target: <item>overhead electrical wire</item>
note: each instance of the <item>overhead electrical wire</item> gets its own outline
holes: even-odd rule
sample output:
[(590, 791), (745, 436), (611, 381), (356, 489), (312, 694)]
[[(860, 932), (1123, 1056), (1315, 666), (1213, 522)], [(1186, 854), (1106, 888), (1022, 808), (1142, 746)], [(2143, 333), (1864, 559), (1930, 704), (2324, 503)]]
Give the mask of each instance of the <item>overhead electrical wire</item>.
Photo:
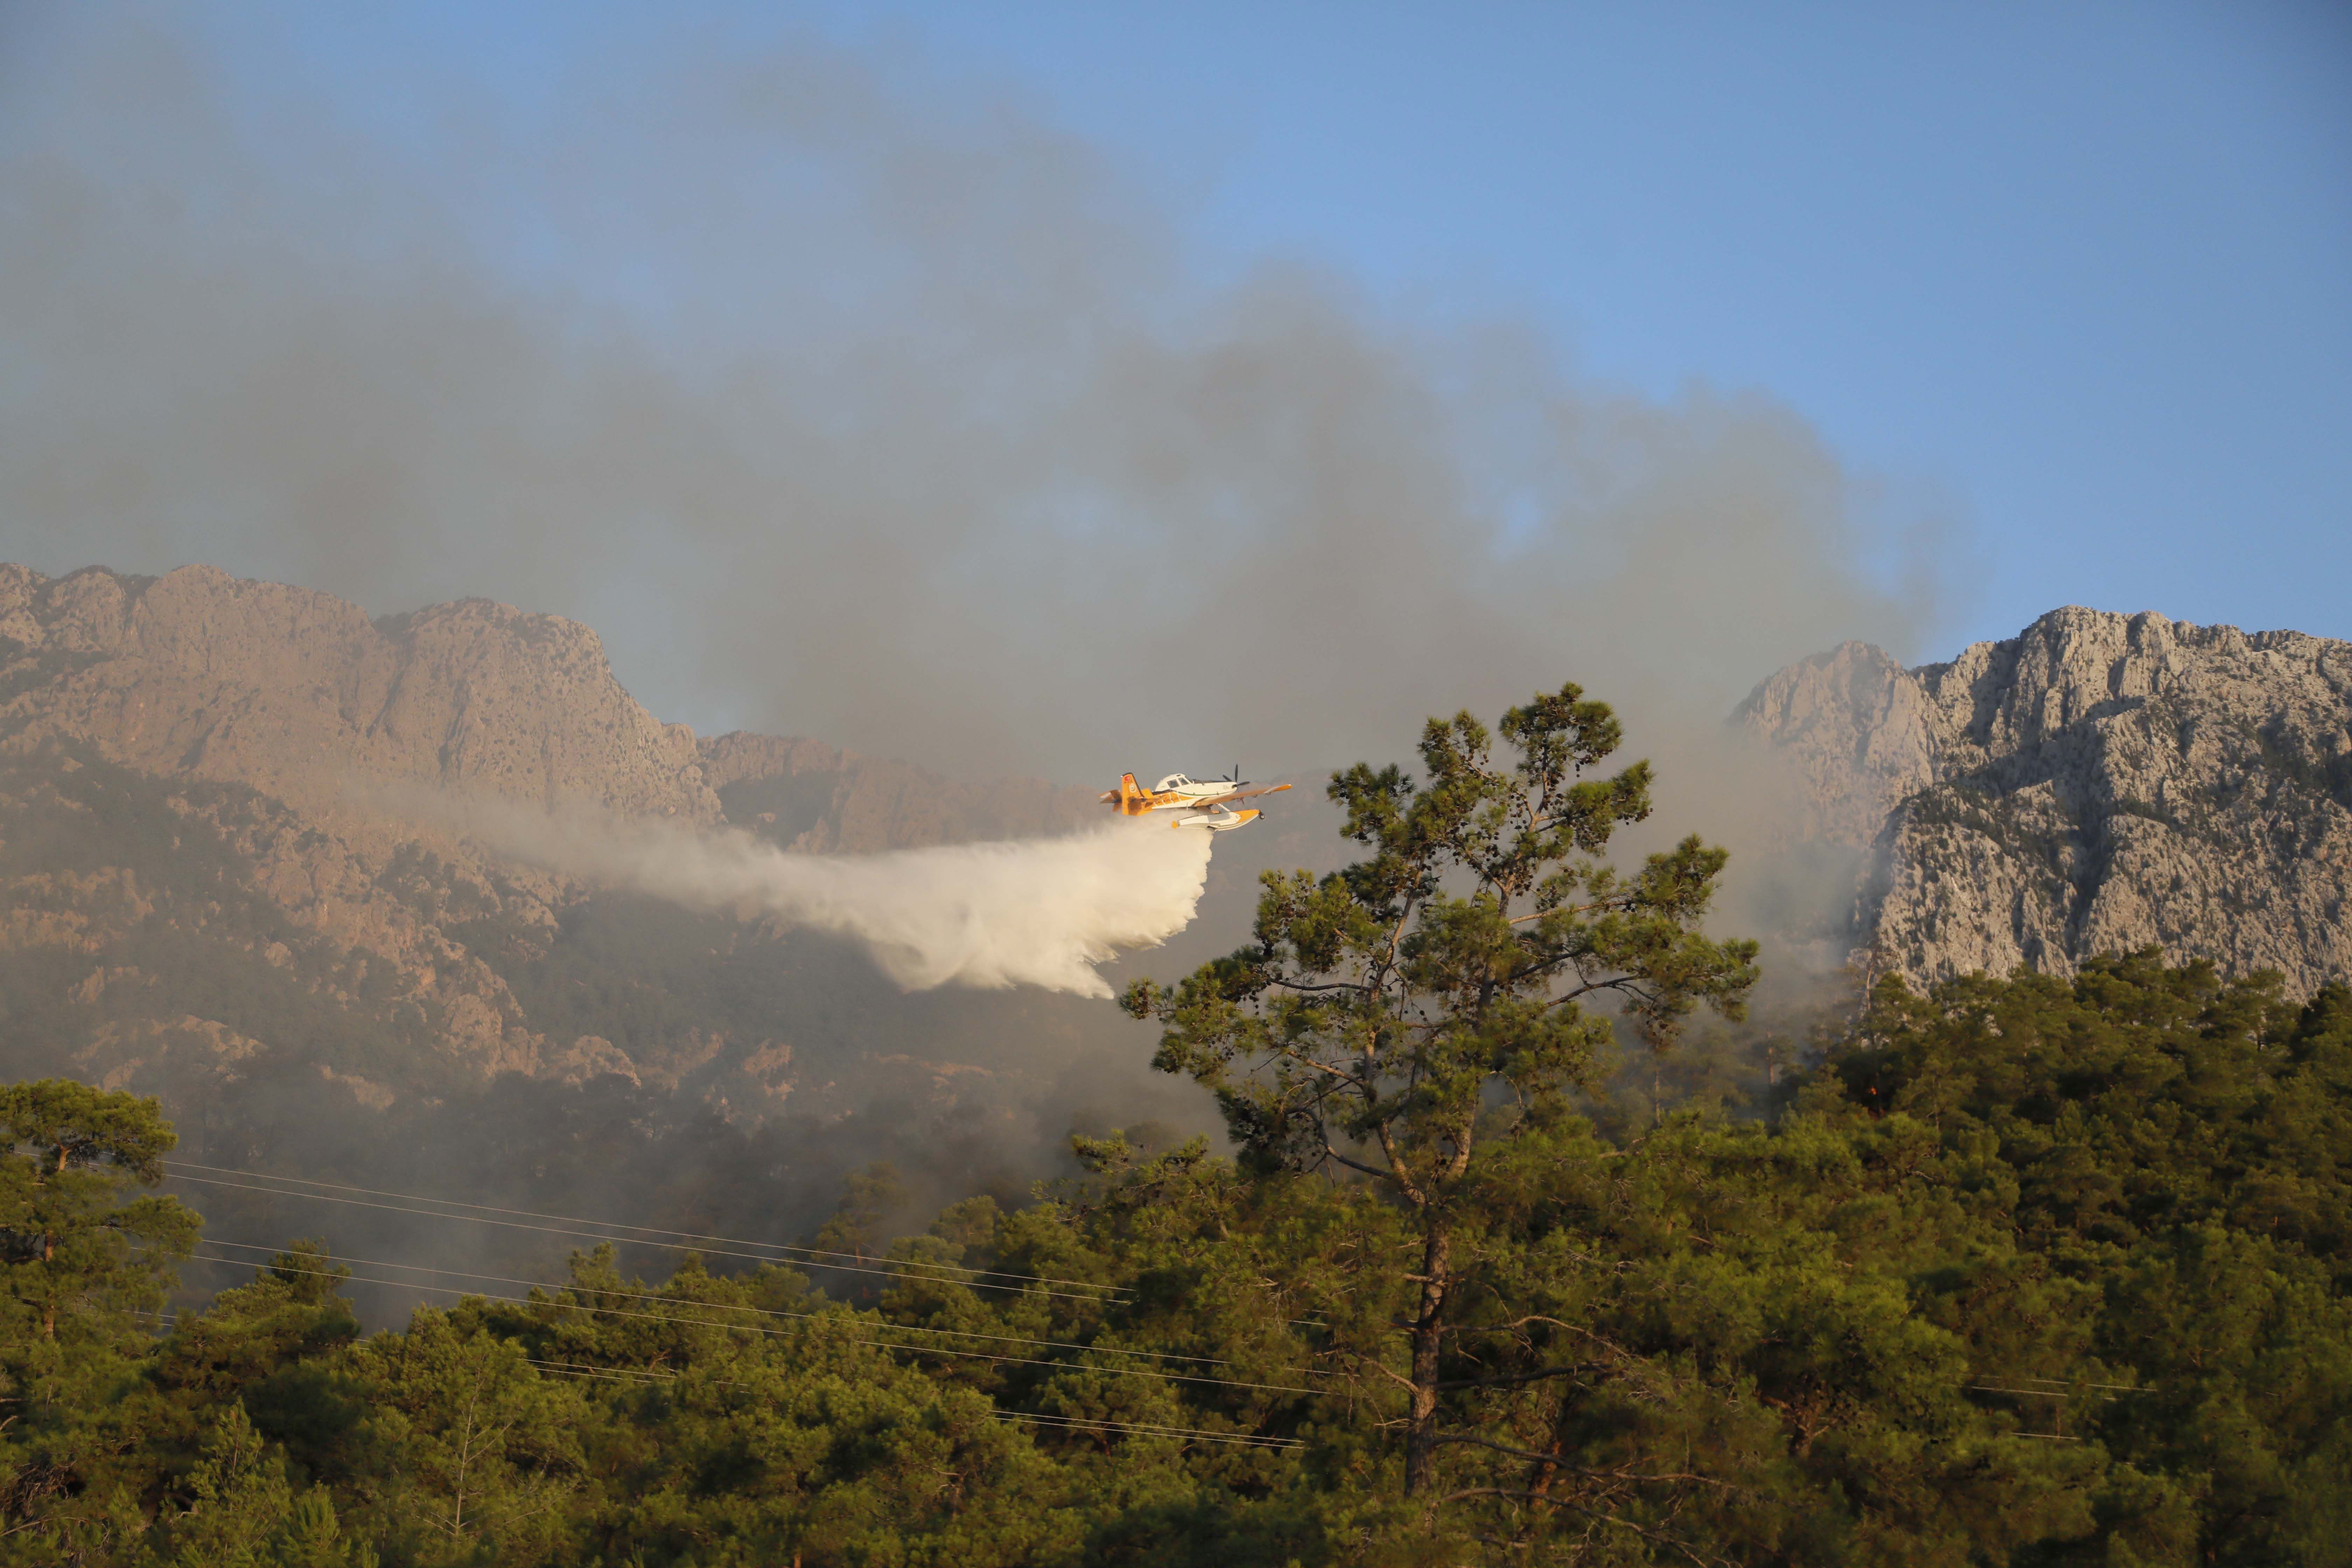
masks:
[[(1120, 1288), (1096, 1282), (969, 1268), (960, 1265), (916, 1260), (868, 1259), (862, 1255), (813, 1247), (641, 1226), (588, 1216), (571, 1216), (368, 1188), (310, 1178), (166, 1160), (159, 1163), (177, 1170), (198, 1170), (278, 1185), (243, 1188), (282, 1195), (310, 1197), (324, 1201), (351, 1201), (332, 1197), (330, 1194), (302, 1192), (288, 1186), (289, 1183), (438, 1206), (432, 1209), (396, 1211), (424, 1213), (436, 1217), (472, 1219), (475, 1215), (443, 1214), (442, 1209), (454, 1208), (598, 1226), (608, 1231), (633, 1231), (688, 1241), (705, 1241), (796, 1254), (802, 1258), (851, 1261), (824, 1263), (820, 1266), (865, 1272), (896, 1272), (912, 1269), (929, 1269), (961, 1275), (992, 1276), (1013, 1281), (1015, 1289), (1033, 1282), (1067, 1285), (1115, 1294), (1120, 1293)], [(675, 1246), (641, 1236), (610, 1235), (591, 1238), (684, 1250), (711, 1250)], [(184, 1175), (176, 1178), (221, 1186), (236, 1186), (240, 1184)], [(720, 1256), (753, 1257), (757, 1254), (717, 1253)], [(770, 1261), (794, 1261), (791, 1258), (766, 1258)], [(877, 1263), (888, 1265), (883, 1268), (869, 1267)], [(851, 1263), (870, 1266), (851, 1268)], [(538, 1226), (514, 1228), (542, 1229)]]
[[(910, 1259), (863, 1259), (861, 1255), (635, 1225), (587, 1216), (573, 1216), (473, 1204), (297, 1176), (239, 1170), (172, 1159), (159, 1163), (174, 1170), (215, 1172), (215, 1178), (175, 1174), (173, 1178), (278, 1196), (302, 1197), (414, 1215), (761, 1262), (794, 1262), (801, 1259), (683, 1244), (698, 1240), (801, 1254), (811, 1258), (860, 1258), (856, 1264), (827, 1262), (816, 1266), (835, 1270), (963, 1284), (968, 1288), (1033, 1293), (1061, 1300), (1079, 1300), (1109, 1304), (1133, 1300), (1127, 1287)], [(681, 1243), (549, 1227), (442, 1211), (457, 1208), (602, 1227), (604, 1231), (636, 1231), (683, 1238)], [(347, 1192), (434, 1205), (420, 1209), (333, 1196)], [(1037, 1285), (1072, 1285), (1101, 1296), (1072, 1295), (1070, 1292), (1034, 1289)], [(953, 1279), (912, 1270), (946, 1270), (949, 1275), (982, 1276), (1013, 1282), (994, 1284), (990, 1278)], [(1289, 1327), (1326, 1327), (1318, 1319), (1283, 1319)], [(217, 1179), (231, 1174), (278, 1185), (257, 1186)], [(331, 1188), (333, 1193), (306, 1193), (286, 1184)]]
[[(734, 1303), (695, 1301), (673, 1296), (579, 1283), (562, 1284), (394, 1261), (331, 1255), (327, 1261), (394, 1269), (579, 1294), (585, 1293), (645, 1301), (677, 1303), (787, 1320), (815, 1321), (826, 1314)], [(1231, 1366), (1231, 1359), (1109, 1346), (917, 1325), (888, 1323), (875, 1325), (892, 1332), (922, 1333), (1094, 1353), (1186, 1362), (1196, 1364)], [(202, 1244), (278, 1256), (288, 1255), (285, 1247), (235, 1242), (206, 1237)], [(247, 1260), (213, 1258), (206, 1261), (242, 1262)]]
[(537, 1358), (523, 1357), (527, 1363), (558, 1374), (627, 1383), (639, 1385), (667, 1384), (673, 1379), (654, 1374), (639, 1373), (632, 1369), (597, 1368), (550, 1362)]
[[(261, 1185), (211, 1177), (184, 1174), (175, 1171), (172, 1179), (282, 1197), (292, 1197), (588, 1239), (777, 1264), (858, 1256), (773, 1243), (738, 1241), (735, 1245), (768, 1248), (768, 1252), (744, 1252), (677, 1241), (667, 1241), (531, 1224), (479, 1215), (446, 1213), (446, 1207), (485, 1206), (385, 1192), (380, 1196), (406, 1198), (417, 1203), (444, 1205), (444, 1208), (418, 1208), (323, 1193), (304, 1192), (288, 1185)], [(914, 1272), (924, 1269), (939, 1269), (968, 1274), (997, 1274), (1006, 1280), (1075, 1285), (1103, 1293), (1085, 1296), (1071, 1291), (1045, 1289), (1033, 1292), (1051, 1297), (1106, 1303), (1123, 1300), (1129, 1293), (1118, 1287), (989, 1270), (965, 1270), (952, 1265), (877, 1258), (856, 1263), (818, 1262), (814, 1266), (835, 1270), (922, 1279), (1019, 1293), (1032, 1292), (1033, 1285)], [(650, 1229), (596, 1220), (573, 1220), (570, 1223), (604, 1226), (606, 1230)], [(260, 1175), (262, 1183), (301, 1183), (305, 1178)], [(776, 1252), (804, 1254), (803, 1258), (772, 1256)], [(672, 1231), (660, 1234), (688, 1237), (695, 1234)], [(500, 1210), (497, 1213), (527, 1214), (531, 1211)], [(547, 1215), (541, 1217), (566, 1220), (571, 1216)], [(353, 1188), (345, 1190), (365, 1192), (373, 1189)], [(184, 1163), (164, 1162), (167, 1166)]]
[[(214, 1171), (281, 1184), (258, 1186), (201, 1176), (175, 1175), (172, 1178), (278, 1196), (302, 1197), (431, 1217), (494, 1225), (541, 1233), (651, 1247), (668, 1250), (773, 1263), (801, 1260), (622, 1236), (599, 1235), (443, 1212), (447, 1207), (463, 1207), (599, 1226), (608, 1230), (639, 1230), (698, 1240), (719, 1241), (830, 1258), (859, 1256), (819, 1249), (630, 1225), (621, 1222), (495, 1207), (326, 1182), (311, 1178), (248, 1172), (168, 1159), (160, 1163), (185, 1170)], [(859, 1265), (827, 1263), (817, 1265), (829, 1269), (878, 1275), (887, 1278), (937, 1279), (933, 1275), (908, 1273), (914, 1269), (943, 1269), (969, 1275), (990, 1275), (1016, 1283), (996, 1284), (985, 1279), (937, 1279), (972, 1288), (1034, 1293), (1050, 1298), (1120, 1304), (1133, 1300), (1133, 1292), (1124, 1287), (1045, 1276), (967, 1268), (958, 1265), (877, 1258)], [(296, 1183), (442, 1206), (415, 1209), (308, 1192), (283, 1185)], [(1105, 1293), (1100, 1296), (1086, 1296), (1048, 1289), (1032, 1290), (1034, 1283), (1074, 1285)], [(1284, 1319), (1288, 1327), (1328, 1327), (1316, 1319)]]
[[(537, 1219), (549, 1219), (681, 1238), (795, 1252), (807, 1257), (865, 1261), (864, 1255), (637, 1225), (587, 1216), (572, 1216), (406, 1194), (274, 1173), (260, 1173), (168, 1159), (158, 1162), (166, 1167), (209, 1172), (216, 1175), (234, 1175), (267, 1182), (297, 1184), (380, 1197)], [(1097, 1282), (969, 1268), (960, 1265), (902, 1260), (899, 1267), (933, 1268), (1007, 1279), (1022, 1284), (1031, 1280), (1117, 1292), (1119, 1288)], [(635, 1237), (614, 1237), (606, 1239), (631, 1240)]]
[[(575, 1303), (538, 1300), (478, 1290), (360, 1276), (341, 1270), (309, 1268), (274, 1263), (268, 1266), (275, 1271), (366, 1283), (562, 1310), (576, 1310), (614, 1317), (749, 1332), (772, 1337), (788, 1337), (792, 1331), (751, 1324), (719, 1322), (707, 1318), (680, 1317)], [(1044, 1366), (1236, 1390), (1315, 1394), (1326, 1392), (1312, 1388), (1210, 1377), (1136, 1367), (1076, 1367), (1069, 1362), (868, 1339), (853, 1339), (850, 1342), (919, 1354), (940, 1355), (1005, 1364)], [(256, 1267), (250, 1259), (195, 1254), (194, 1260), (241, 1268)], [(540, 1289), (571, 1290), (578, 1287), (540, 1284)], [(706, 1306), (714, 1310), (734, 1310), (720, 1304), (678, 1303)]]

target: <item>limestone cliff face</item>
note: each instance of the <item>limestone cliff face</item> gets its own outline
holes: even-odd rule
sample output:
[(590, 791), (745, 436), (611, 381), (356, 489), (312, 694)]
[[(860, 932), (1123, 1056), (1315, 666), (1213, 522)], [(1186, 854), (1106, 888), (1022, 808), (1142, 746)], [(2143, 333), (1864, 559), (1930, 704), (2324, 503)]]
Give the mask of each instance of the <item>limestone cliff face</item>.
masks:
[(1806, 837), (1869, 850), (1853, 916), (1861, 943), (1918, 984), (1974, 971), (2070, 973), (2090, 955), (2157, 944), (2174, 959), (2211, 958), (2228, 974), (2274, 968), (2297, 995), (2352, 971), (2352, 643), (2283, 632), (2260, 633), (2067, 607), (2042, 617), (2012, 640), (1972, 646), (1952, 662), (1906, 670), (1876, 648), (1854, 643), (1786, 668), (1761, 684), (1733, 721), (1775, 747), (1804, 782)]
[(595, 634), (579, 624), (476, 598), (376, 620), (335, 596), (190, 566), (151, 580), (91, 568), (57, 579), (0, 565), (0, 1033), (94, 1080), (146, 1090), (191, 1074), (227, 1083), (293, 1050), (327, 1088), (371, 1104), (507, 1073), (570, 1081), (608, 1073), (672, 1089), (704, 1079), (731, 1103), (780, 1106), (805, 1054), (737, 1016), (719, 1022), (690, 998), (652, 1005), (661, 982), (599, 975), (656, 1024), (630, 1033), (611, 1011), (586, 1017), (545, 976), (565, 923), (593, 891), (477, 851), (376, 810), (370, 786), (400, 785), (543, 802), (586, 799), (625, 813), (736, 825), (801, 850), (866, 851), (1069, 827), (1093, 802), (1090, 794), (1033, 782), (956, 782), (803, 740), (738, 733), (705, 741), (646, 711), (615, 679)]

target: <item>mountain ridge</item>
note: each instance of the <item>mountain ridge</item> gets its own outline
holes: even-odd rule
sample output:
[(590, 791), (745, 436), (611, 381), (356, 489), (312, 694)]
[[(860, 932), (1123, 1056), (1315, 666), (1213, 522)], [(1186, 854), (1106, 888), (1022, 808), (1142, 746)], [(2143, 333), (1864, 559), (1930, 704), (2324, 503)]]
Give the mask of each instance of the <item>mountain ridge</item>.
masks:
[(952, 781), (905, 763), (863, 757), (814, 740), (738, 731), (699, 740), (688, 725), (659, 721), (621, 687), (592, 627), (474, 596), (372, 619), (359, 606), (322, 592), (236, 577), (205, 564), (143, 578), (90, 566), (52, 580), (11, 563), (0, 573), (0, 739), (18, 746), (53, 737), (84, 741), (141, 772), (239, 782), (309, 811), (335, 811), (351, 778), (551, 803), (580, 796), (615, 811), (761, 828), (755, 811), (730, 815), (719, 791), (775, 779), (838, 774), (848, 786), (809, 816), (801, 847), (856, 852), (1074, 826), (1091, 795), (1032, 780)]
[(1973, 645), (1951, 660), (1906, 668), (1874, 646), (1853, 642), (1787, 667), (1760, 682), (1730, 721), (1793, 768), (1801, 784), (1799, 838), (1861, 850), (1864, 863), (1853, 910), (1853, 932), (1870, 967), (1896, 970), (1919, 985), (1978, 970), (2072, 973), (2094, 953), (2157, 946), (2174, 961), (2210, 959), (2226, 976), (2275, 969), (2295, 996), (2352, 972), (2352, 643), (2284, 630), (2256, 633), (2068, 605), (2042, 616), (2014, 637)]
[[(154, 577), (0, 566), (0, 936), (17, 992), (11, 1030), (28, 1051), (42, 1029), (93, 1079), (139, 1088), (189, 1073), (225, 1085), (290, 1052), (328, 1088), (370, 1105), (512, 1075), (565, 1085), (611, 1076), (757, 1119), (859, 1080), (864, 1057), (897, 1055), (919, 1017), (942, 1094), (982, 1081), (953, 1059), (992, 1028), (957, 1021), (1028, 1010), (1019, 1028), (1072, 1049), (1099, 1026), (1053, 1002), (898, 999), (848, 955), (790, 932), (652, 910), (374, 808), (353, 784), (567, 801), (745, 830), (794, 852), (859, 853), (1068, 830), (1094, 814), (1093, 793), (1031, 780), (963, 782), (800, 738), (735, 731), (708, 738), (655, 718), (621, 687), (592, 628), (476, 597), (378, 618), (335, 596), (192, 566)], [(1845, 943), (1921, 985), (1975, 969), (2072, 973), (2091, 953), (2151, 945), (2238, 973), (2276, 968), (2297, 995), (2352, 970), (2352, 644), (2067, 607), (1944, 662), (1906, 668), (1876, 647), (1851, 642), (1768, 676), (1732, 716), (1732, 728), (1769, 745), (1801, 782), (1790, 837), (1854, 861)], [(279, 997), (266, 1006), (193, 979), (207, 970)], [(659, 974), (637, 967), (690, 927), (698, 935)]]
[[(333, 595), (190, 566), (153, 578), (89, 568), (57, 578), (0, 565), (0, 837), (13, 852), (0, 879), (0, 942), (43, 975), (46, 1001), (16, 1009), (64, 1034), (75, 1068), (109, 1086), (151, 1087), (184, 1070), (233, 1082), (270, 1046), (313, 1056), (322, 1079), (368, 1104), (509, 1074), (576, 1083), (603, 1074), (705, 1094), (737, 1115), (772, 1112), (812, 1069), (825, 1082), (827, 1053), (677, 1006), (646, 1035), (563, 1003), (561, 1029), (529, 967), (556, 951), (568, 921), (614, 901), (569, 879), (487, 855), (433, 824), (403, 821), (380, 807), (384, 785), (595, 805), (711, 826), (726, 823), (796, 850), (853, 853), (1068, 828), (1093, 808), (1092, 794), (1031, 780), (961, 782), (804, 739), (736, 732), (705, 739), (649, 714), (617, 681), (592, 628), (476, 597), (378, 618)], [(157, 963), (173, 973), (246, 972), (251, 992), (288, 983), (368, 1024), (372, 1047), (340, 1047), (314, 1023), (297, 1045), (269, 1040), (231, 996), (193, 1005), (157, 979)], [(855, 958), (798, 944), (800, 973), (835, 1002), (863, 985)], [(142, 965), (123, 956), (168, 930), (174, 958)]]

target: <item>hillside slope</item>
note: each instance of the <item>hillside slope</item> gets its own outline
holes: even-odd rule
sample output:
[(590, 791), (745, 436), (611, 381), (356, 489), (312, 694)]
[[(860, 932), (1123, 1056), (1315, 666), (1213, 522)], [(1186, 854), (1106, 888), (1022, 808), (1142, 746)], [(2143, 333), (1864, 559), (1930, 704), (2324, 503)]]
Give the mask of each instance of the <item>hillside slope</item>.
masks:
[[(90, 568), (53, 581), (13, 564), (0, 568), (0, 958), (12, 982), (0, 1004), (0, 1039), (108, 1086), (152, 1089), (244, 1079), (293, 1056), (334, 1089), (374, 1107), (513, 1074), (566, 1083), (610, 1074), (758, 1118), (781, 1107), (796, 1084), (821, 1092), (876, 1052), (904, 1054), (903, 1026), (922, 1004), (898, 996), (837, 945), (646, 905), (492, 858), (372, 805), (386, 784), (548, 802), (582, 798), (620, 811), (740, 826), (797, 849), (861, 851), (1067, 828), (1092, 805), (1089, 794), (1032, 782), (954, 781), (806, 741), (736, 733), (706, 740), (654, 718), (618, 684), (593, 632), (572, 622), (473, 599), (376, 620), (331, 595), (189, 567), (150, 580)], [(940, 1050), (968, 1049), (996, 1026), (983, 1005), (923, 1031)], [(682, 940), (708, 963), (663, 969)]]

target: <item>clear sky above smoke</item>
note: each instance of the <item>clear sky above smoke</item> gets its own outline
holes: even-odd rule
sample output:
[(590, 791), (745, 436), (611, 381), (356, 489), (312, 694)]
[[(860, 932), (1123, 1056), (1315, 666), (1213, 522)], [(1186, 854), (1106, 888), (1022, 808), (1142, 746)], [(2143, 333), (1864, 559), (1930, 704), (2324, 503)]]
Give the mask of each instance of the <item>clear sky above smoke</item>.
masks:
[(10, 11), (0, 47), (0, 550), (53, 572), (91, 560), (152, 572), (191, 558), (331, 588), (382, 610), (478, 592), (591, 621), (625, 679), (664, 717), (790, 730), (940, 763), (1091, 778), (1104, 764), (1310, 766), (1398, 746), (1419, 713), (1466, 700), (1487, 710), (1574, 673), (1613, 696), (1711, 715), (1775, 664), (1853, 635), (1932, 658), (2065, 602), (2352, 636), (2352, 30), (2332, 6), (2042, 8), (1328, 7), (477, 8)]

